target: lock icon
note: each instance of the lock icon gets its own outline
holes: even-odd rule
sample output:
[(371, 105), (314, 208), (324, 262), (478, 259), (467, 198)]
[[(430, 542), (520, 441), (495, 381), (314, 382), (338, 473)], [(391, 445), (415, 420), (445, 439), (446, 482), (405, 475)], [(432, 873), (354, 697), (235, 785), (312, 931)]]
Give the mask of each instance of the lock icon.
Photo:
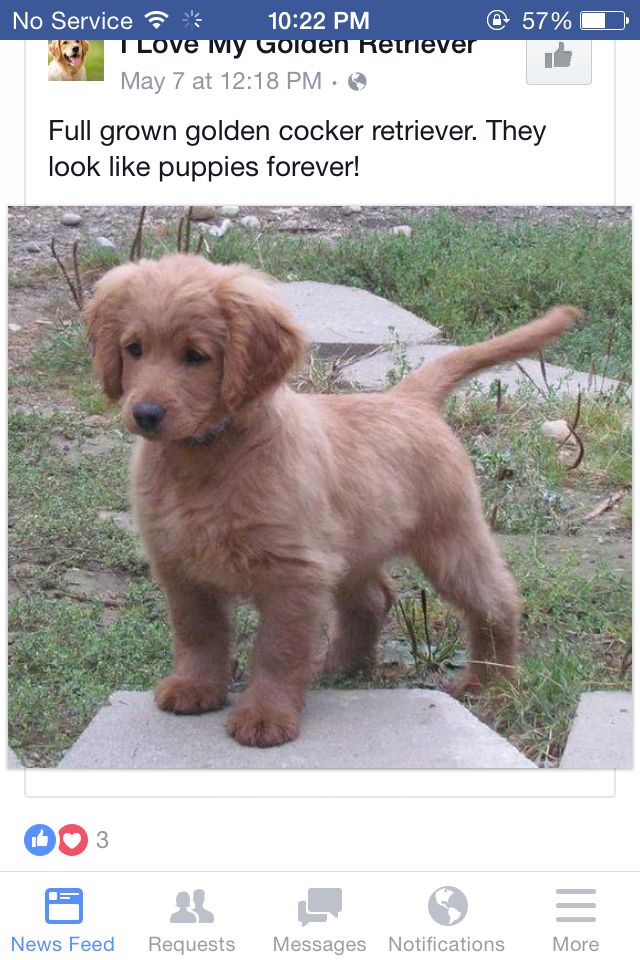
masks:
[(502, 19), (500, 14), (496, 12), (493, 16), (492, 21), (492, 26), (498, 29), (502, 27)]

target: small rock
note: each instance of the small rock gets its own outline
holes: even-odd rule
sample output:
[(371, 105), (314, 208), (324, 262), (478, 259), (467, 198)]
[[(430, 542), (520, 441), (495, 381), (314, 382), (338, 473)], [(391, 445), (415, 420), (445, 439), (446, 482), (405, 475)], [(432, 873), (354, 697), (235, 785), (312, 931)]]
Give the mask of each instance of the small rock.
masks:
[(97, 414), (88, 416), (84, 421), (84, 425), (91, 427), (99, 427), (103, 426), (108, 425), (110, 421), (109, 417), (102, 415)]
[(541, 425), (541, 432), (544, 437), (551, 439), (559, 444), (563, 444), (570, 441), (572, 437), (571, 431), (568, 424), (565, 420), (561, 419), (560, 420), (546, 421)]
[(240, 211), (240, 207), (236, 205), (225, 205), (220, 208), (221, 215), (225, 218), (233, 218), (237, 216)]
[(22, 329), (21, 325), (13, 323), (9, 323), (8, 328), (10, 332), (18, 332), (22, 330)]
[(102, 236), (97, 236), (94, 241), (96, 246), (104, 249), (115, 250), (116, 248), (115, 244), (111, 240), (107, 238)]
[(391, 235), (396, 235), (408, 237), (412, 237), (413, 230), (411, 226), (407, 225), (398, 225), (391, 228), (390, 231)]
[(212, 206), (192, 206), (191, 219), (195, 221), (205, 221), (213, 219), (217, 216), (217, 208)]
[(225, 235), (232, 226), (232, 222), (228, 219), (224, 219), (219, 225), (213, 225), (208, 228), (210, 234), (215, 237), (221, 237)]
[(27, 251), (33, 253), (37, 253), (41, 251), (41, 248), (39, 244), (33, 241), (28, 242), (26, 247)]
[(261, 228), (261, 224), (260, 219), (252, 215), (242, 216), (239, 221), (240, 225), (247, 229), (256, 231)]
[(362, 212), (362, 206), (358, 205), (351, 205), (344, 208), (345, 215), (350, 215), (357, 214)]
[(293, 219), (287, 219), (282, 221), (279, 225), (279, 229), (284, 230), (296, 230), (300, 227), (297, 221)]
[(130, 535), (135, 536), (137, 532), (134, 519), (131, 514), (126, 511), (118, 511), (100, 510), (97, 515), (99, 520), (103, 522), (111, 522), (122, 531)]
[(68, 212), (62, 215), (61, 221), (60, 221), (62, 225), (75, 227), (81, 225), (83, 222), (83, 218), (78, 214), (72, 212)]

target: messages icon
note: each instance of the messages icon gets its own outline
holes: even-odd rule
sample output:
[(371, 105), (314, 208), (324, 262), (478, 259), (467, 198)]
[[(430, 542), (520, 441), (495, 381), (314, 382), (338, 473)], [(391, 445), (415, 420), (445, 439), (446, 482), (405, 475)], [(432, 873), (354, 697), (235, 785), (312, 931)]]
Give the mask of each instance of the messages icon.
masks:
[(303, 927), (312, 922), (326, 922), (329, 914), (337, 918), (342, 909), (342, 888), (309, 888), (307, 899), (298, 902), (298, 919)]

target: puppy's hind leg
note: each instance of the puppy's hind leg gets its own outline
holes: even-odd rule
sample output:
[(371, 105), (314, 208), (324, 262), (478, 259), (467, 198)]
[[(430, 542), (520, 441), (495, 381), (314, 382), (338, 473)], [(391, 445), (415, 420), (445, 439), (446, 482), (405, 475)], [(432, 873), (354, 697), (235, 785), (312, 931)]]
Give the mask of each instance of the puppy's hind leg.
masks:
[(385, 617), (394, 601), (394, 591), (392, 581), (385, 571), (381, 570), (367, 579), (350, 579), (341, 585), (336, 596), (336, 620), (323, 668), (326, 673), (337, 672), (352, 674), (375, 664), (376, 645)]
[(196, 714), (220, 709), (226, 704), (230, 677), (230, 653), (231, 629), (226, 600), (197, 586), (177, 579), (174, 574), (159, 573), (159, 578), (168, 598), (174, 634), (174, 672), (156, 685), (155, 702), (161, 709), (180, 714)]
[(469, 687), (484, 685), (501, 676), (514, 680), (521, 604), (516, 585), (495, 544), (479, 508), (471, 526), (452, 520), (447, 534), (436, 539), (427, 535), (413, 550), (414, 559), (442, 596), (464, 615), (467, 624), (469, 660), (460, 679), (453, 684), (451, 691), (454, 695), (460, 695)]

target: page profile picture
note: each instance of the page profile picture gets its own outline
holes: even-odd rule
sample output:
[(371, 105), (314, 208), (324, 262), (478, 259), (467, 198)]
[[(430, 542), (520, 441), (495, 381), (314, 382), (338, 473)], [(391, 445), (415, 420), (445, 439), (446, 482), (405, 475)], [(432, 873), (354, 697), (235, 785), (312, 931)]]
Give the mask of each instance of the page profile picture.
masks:
[(55, 39), (48, 43), (48, 67), (47, 76), (49, 81), (66, 81), (79, 82), (104, 80), (104, 41), (82, 39), (62, 40)]

